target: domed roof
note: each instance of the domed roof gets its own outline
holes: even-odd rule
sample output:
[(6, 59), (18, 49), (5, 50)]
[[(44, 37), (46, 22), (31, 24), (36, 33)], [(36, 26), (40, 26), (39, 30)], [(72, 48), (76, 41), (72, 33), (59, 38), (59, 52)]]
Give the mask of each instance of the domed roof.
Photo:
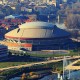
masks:
[(19, 25), (19, 28), (29, 28), (27, 29), (36, 28), (34, 29), (39, 28), (37, 29), (41, 28), (39, 29), (45, 29), (49, 28), (49, 29), (54, 27), (55, 26), (51, 23), (43, 22), (38, 21), (36, 22), (27, 22), (21, 25)]
[(17, 38), (26, 39), (30, 39), (33, 38), (31, 39), (36, 38), (53, 38), (62, 37), (66, 37), (70, 35), (69, 33), (64, 30), (61, 29), (54, 25), (50, 23), (44, 22), (28, 22), (30, 23), (25, 23), (19, 26), (20, 27), (11, 31), (6, 34), (5, 35), (6, 38), (15, 38), (19, 39)]

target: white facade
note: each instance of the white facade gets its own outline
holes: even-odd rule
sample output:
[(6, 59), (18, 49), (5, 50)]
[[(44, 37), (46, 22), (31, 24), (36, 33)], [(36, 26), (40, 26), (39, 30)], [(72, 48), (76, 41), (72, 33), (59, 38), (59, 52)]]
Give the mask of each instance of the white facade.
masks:
[[(29, 23), (25, 23), (21, 25), (20, 26), (20, 27), (15, 29), (11, 31), (6, 34), (5, 35), (6, 38), (10, 38), (8, 37), (15, 38), (48, 38), (61, 37), (65, 37), (70, 35), (65, 31), (56, 27), (56, 26), (51, 23), (43, 22), (27, 22)], [(37, 35), (36, 33), (37, 30)]]

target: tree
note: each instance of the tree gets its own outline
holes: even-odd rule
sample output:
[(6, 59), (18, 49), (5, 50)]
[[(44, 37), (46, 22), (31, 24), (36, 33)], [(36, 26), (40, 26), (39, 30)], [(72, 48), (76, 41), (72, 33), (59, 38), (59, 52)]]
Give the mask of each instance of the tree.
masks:
[(9, 6), (5, 6), (2, 8), (2, 12), (6, 15), (9, 15), (14, 13), (14, 10)]
[(22, 80), (27, 80), (27, 77), (25, 73), (23, 73), (21, 79)]
[(65, 22), (65, 26), (69, 29), (80, 29), (80, 15), (78, 14), (69, 14), (67, 17), (67, 18)]
[(16, 14), (20, 14), (21, 12), (21, 6), (22, 5), (18, 4), (16, 6), (15, 12)]

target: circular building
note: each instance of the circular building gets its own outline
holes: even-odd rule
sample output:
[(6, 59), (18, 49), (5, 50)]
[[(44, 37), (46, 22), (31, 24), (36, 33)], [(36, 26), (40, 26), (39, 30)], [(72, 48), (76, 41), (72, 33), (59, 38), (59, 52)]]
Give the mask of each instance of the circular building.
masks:
[(19, 28), (17, 28), (11, 31), (6, 34), (5, 33), (6, 43), (7, 41), (6, 45), (11, 49), (15, 49), (24, 48), (31, 51), (34, 50), (49, 50), (58, 49), (60, 48), (58, 47), (62, 45), (60, 44), (67, 43), (68, 40), (70, 36), (70, 34), (64, 30), (59, 28), (55, 25), (51, 24), (53, 23), (43, 22), (27, 22), (29, 23), (25, 23), (19, 26)]
[(8, 47), (4, 45), (1, 45), (0, 43), (0, 61), (2, 61), (4, 57), (5, 60), (8, 56)]

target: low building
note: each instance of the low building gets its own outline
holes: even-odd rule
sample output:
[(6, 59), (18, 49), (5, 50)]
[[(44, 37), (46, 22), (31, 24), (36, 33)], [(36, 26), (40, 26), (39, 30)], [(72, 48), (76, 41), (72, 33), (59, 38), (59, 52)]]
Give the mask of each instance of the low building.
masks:
[(0, 60), (6, 58), (8, 55), (8, 47), (4, 45), (1, 45), (0, 43)]
[(42, 5), (44, 6), (40, 5), (42, 6), (35, 6), (34, 9), (36, 11), (38, 11), (40, 15), (45, 14), (43, 15), (54, 14), (55, 6), (53, 5)]

